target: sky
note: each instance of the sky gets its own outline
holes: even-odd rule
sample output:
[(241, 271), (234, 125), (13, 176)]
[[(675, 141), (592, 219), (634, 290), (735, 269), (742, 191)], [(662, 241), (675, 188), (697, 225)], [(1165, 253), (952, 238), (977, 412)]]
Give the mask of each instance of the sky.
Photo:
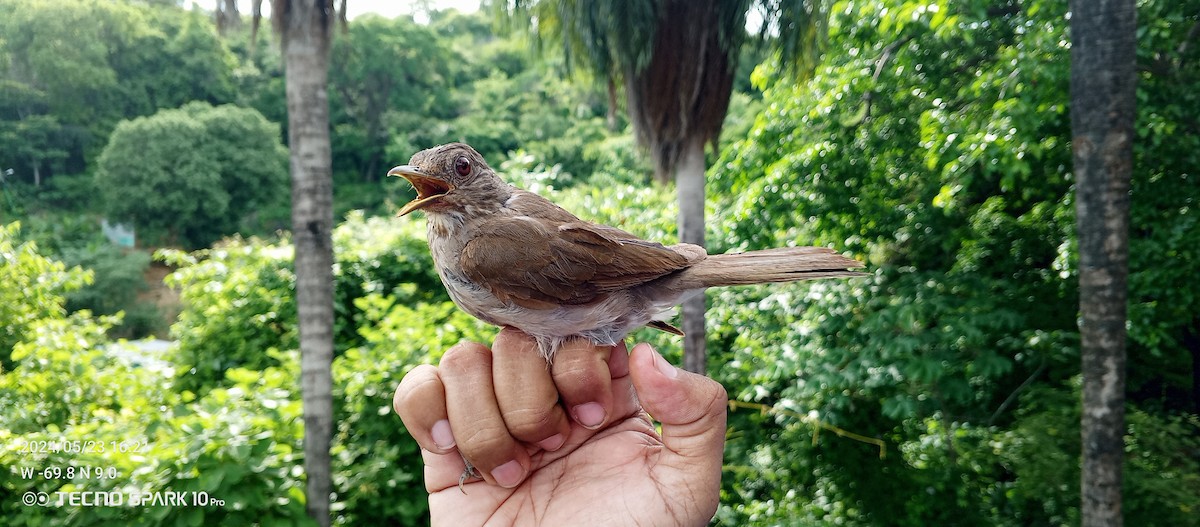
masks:
[[(366, 13), (374, 13), (389, 18), (414, 13), (414, 4), (425, 4), (434, 9), (447, 9), (452, 8), (465, 12), (478, 11), (480, 0), (347, 0), (347, 18), (352, 19)], [(215, 4), (215, 0), (190, 0), (189, 3), (211, 10)], [(239, 11), (244, 14), (249, 14), (251, 10), (251, 0), (238, 0)], [(265, 12), (268, 8), (269, 0), (263, 3)]]

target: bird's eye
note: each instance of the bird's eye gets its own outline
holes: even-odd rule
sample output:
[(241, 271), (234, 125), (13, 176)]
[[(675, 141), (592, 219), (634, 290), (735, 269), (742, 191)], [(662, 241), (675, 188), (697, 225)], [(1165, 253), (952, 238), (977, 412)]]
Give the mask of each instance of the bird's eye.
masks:
[(468, 158), (464, 156), (465, 157), (458, 157), (455, 162), (455, 170), (457, 174), (464, 177), (469, 175), (471, 172), (471, 164)]

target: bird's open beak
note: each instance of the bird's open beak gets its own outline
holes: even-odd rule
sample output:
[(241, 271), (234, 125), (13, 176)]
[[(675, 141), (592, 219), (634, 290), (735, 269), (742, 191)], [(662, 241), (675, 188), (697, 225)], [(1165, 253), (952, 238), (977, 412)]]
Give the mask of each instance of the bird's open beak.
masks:
[(419, 168), (409, 165), (402, 165), (391, 169), (386, 175), (403, 177), (412, 184), (417, 193), (417, 197), (408, 203), (399, 211), (398, 215), (403, 216), (422, 208), (442, 197), (454, 187), (449, 183), (421, 172)]

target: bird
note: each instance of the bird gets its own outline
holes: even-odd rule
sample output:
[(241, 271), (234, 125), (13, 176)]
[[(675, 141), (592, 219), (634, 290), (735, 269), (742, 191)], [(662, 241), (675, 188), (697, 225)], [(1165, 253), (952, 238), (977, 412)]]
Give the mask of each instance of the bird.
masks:
[(598, 345), (614, 346), (634, 330), (645, 326), (680, 335), (684, 333), (668, 322), (676, 305), (710, 287), (860, 276), (862, 264), (825, 247), (784, 247), (729, 254), (710, 254), (701, 246), (684, 243), (668, 245), (646, 240), (616, 227), (585, 221), (540, 195), (516, 187), (504, 181), (475, 149), (464, 143), (448, 143), (415, 153), (407, 164), (392, 168), (386, 175), (407, 179), (418, 195), (398, 211), (398, 217), (420, 210), (427, 216), (427, 239), (435, 269), (454, 303), (474, 317), (492, 325), (515, 327), (534, 338), (541, 354), (548, 362), (567, 339), (583, 337)]

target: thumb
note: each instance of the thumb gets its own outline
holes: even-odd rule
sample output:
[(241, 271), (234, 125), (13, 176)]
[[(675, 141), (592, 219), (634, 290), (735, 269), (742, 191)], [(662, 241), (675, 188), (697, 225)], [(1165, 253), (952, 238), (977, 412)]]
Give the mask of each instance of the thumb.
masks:
[(633, 384), (643, 408), (656, 420), (662, 424), (662, 438), (664, 446), (679, 457), (663, 461), (669, 464), (692, 471), (703, 471), (712, 475), (719, 482), (726, 429), (726, 392), (721, 384), (707, 377), (680, 369), (672, 365), (647, 344), (643, 343), (633, 347), (630, 358), (630, 368)]

